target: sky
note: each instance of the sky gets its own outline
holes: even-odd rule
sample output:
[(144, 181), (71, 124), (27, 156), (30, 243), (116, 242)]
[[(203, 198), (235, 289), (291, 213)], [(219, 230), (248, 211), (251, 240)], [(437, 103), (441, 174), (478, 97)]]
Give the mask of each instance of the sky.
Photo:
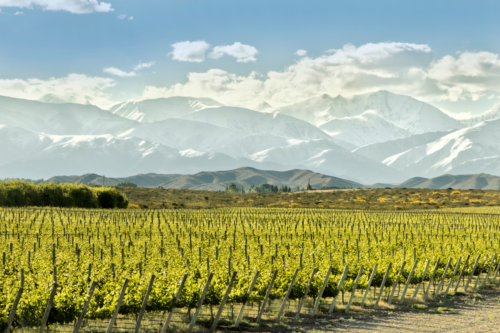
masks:
[(0, 0), (0, 95), (39, 100), (50, 93), (65, 101), (94, 104), (106, 108), (116, 103), (136, 98), (153, 98), (175, 96), (209, 97), (228, 105), (251, 107), (265, 102), (275, 108), (322, 94), (349, 96), (383, 90), (412, 96), (458, 115), (479, 114), (500, 103), (500, 1), (477, 0), (473, 1), (422, 0), (418, 1), (358, 0), (345, 1), (217, 0), (147, 0), (141, 1), (119, 0)]

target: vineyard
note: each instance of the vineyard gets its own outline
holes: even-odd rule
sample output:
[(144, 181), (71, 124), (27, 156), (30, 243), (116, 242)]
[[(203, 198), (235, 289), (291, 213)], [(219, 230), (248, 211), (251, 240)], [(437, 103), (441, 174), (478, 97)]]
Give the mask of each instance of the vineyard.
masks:
[[(174, 308), (182, 312), (191, 331), (194, 324), (207, 330), (214, 329), (227, 307), (234, 305), (237, 309), (236, 314), (223, 322), (233, 326), (261, 321), (277, 322), (287, 317), (299, 315), (303, 304), (311, 304), (308, 315), (320, 315), (335, 311), (349, 312), (353, 308), (373, 308), (385, 304), (415, 300), (421, 303), (448, 293), (476, 291), (496, 282), (500, 265), (500, 215), (443, 213), (430, 211), (350, 211), (319, 209), (252, 208), (226, 208), (210, 210), (118, 210), (39, 208), (0, 208), (0, 250), (2, 257), (0, 276), (0, 327), (2, 331), (18, 327), (43, 329), (46, 325), (69, 324), (77, 330), (85, 331), (89, 321), (111, 323), (106, 331), (120, 328), (115, 322), (116, 318), (133, 318), (135, 327), (140, 327), (142, 318), (149, 313), (160, 313), (161, 320), (155, 332), (165, 332), (173, 327), (171, 316)], [(263, 311), (272, 304), (276, 305), (276, 314)], [(289, 305), (293, 300), (298, 305), (292, 309)]]

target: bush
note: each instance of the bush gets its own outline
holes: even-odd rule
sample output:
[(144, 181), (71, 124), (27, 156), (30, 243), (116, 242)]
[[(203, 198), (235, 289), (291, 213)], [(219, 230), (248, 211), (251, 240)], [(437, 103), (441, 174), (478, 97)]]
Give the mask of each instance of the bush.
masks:
[(121, 182), (115, 186), (119, 187), (137, 187), (137, 184), (131, 182), (123, 181)]
[(68, 207), (91, 208), (127, 208), (129, 202), (125, 195), (120, 193), (114, 188), (92, 188), (84, 185), (65, 183), (60, 184), (50, 183), (48, 184), (44, 183), (36, 184), (18, 180), (8, 180), (10, 181), (0, 182), (0, 206), (13, 207), (36, 206)]

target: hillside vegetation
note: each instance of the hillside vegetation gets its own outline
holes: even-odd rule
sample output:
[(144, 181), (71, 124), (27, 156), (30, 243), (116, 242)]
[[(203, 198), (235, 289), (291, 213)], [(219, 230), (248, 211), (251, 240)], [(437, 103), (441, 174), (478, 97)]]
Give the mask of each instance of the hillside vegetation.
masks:
[(197, 191), (182, 189), (118, 188), (119, 191), (125, 194), (131, 203), (141, 208), (209, 208), (232, 207), (253, 207), (314, 208), (394, 210), (406, 209), (435, 209), (465, 207), (500, 206), (500, 191), (462, 190), (399, 189), (371, 189), (303, 191), (283, 193), (233, 193), (202, 191)]

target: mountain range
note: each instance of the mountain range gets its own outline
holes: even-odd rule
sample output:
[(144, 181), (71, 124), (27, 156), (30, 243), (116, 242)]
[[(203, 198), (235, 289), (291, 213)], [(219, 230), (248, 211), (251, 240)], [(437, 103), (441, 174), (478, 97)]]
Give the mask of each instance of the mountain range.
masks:
[(265, 183), (281, 186), (288, 186), (294, 189), (298, 186), (301, 188), (306, 188), (308, 184), (317, 189), (324, 187), (357, 188), (363, 186), (358, 183), (305, 170), (272, 171), (260, 170), (248, 167), (244, 167), (228, 171), (202, 172), (190, 175), (170, 174), (165, 175), (157, 174), (143, 174), (121, 178), (105, 178), (101, 175), (93, 174), (87, 174), (80, 176), (58, 176), (50, 178), (45, 182), (50, 182), (61, 183), (65, 182), (86, 184), (91, 185), (100, 185), (115, 186), (121, 182), (130, 182), (134, 183), (140, 187), (162, 187), (166, 189), (170, 188), (200, 190), (223, 190), (231, 183), (246, 187), (259, 185)]
[(395, 185), (393, 184), (377, 184), (368, 187), (377, 188), (383, 188), (387, 187), (394, 188), (418, 188), (441, 189), (450, 189), (448, 188), (466, 190), (472, 189), (479, 190), (500, 190), (500, 177), (482, 173), (483, 174), (457, 175), (450, 175), (448, 174), (433, 178), (415, 177), (408, 180), (400, 184)]
[(445, 175), (433, 178), (413, 177), (399, 184), (389, 184), (379, 183), (372, 185), (364, 185), (351, 181), (325, 175), (307, 170), (293, 170), (283, 171), (261, 170), (249, 167), (243, 167), (233, 170), (225, 171), (203, 172), (189, 175), (175, 174), (157, 174), (151, 173), (119, 178), (110, 178), (95, 174), (86, 174), (79, 176), (54, 176), (44, 182), (49, 183), (76, 183), (81, 184), (115, 186), (122, 182), (131, 182), (140, 187), (161, 187), (168, 189), (214, 190), (219, 191), (223, 190), (231, 183), (246, 187), (255, 186), (266, 183), (280, 187), (286, 185), (295, 190), (297, 186), (305, 189), (309, 183), (313, 189), (330, 188), (398, 188), (465, 189), (500, 190), (500, 177), (486, 174), (456, 175)]
[(224, 105), (210, 98), (178, 97), (151, 99), (137, 99), (118, 104), (107, 110), (88, 104), (66, 103), (55, 95), (46, 96), (37, 101), (0, 96), (0, 178), (48, 178), (63, 174), (97, 174), (123, 178), (135, 174), (176, 174), (181, 175), (230, 170), (246, 167), (278, 171), (304, 169), (361, 184), (388, 183), (400, 183), (412, 177), (432, 178), (445, 174), (470, 174), (485, 173), (500, 176), (500, 105), (481, 115), (459, 120), (453, 118), (431, 105), (408, 96), (393, 94), (385, 90), (349, 98), (320, 95), (298, 103), (275, 109), (264, 102), (255, 103), (255, 110)]

